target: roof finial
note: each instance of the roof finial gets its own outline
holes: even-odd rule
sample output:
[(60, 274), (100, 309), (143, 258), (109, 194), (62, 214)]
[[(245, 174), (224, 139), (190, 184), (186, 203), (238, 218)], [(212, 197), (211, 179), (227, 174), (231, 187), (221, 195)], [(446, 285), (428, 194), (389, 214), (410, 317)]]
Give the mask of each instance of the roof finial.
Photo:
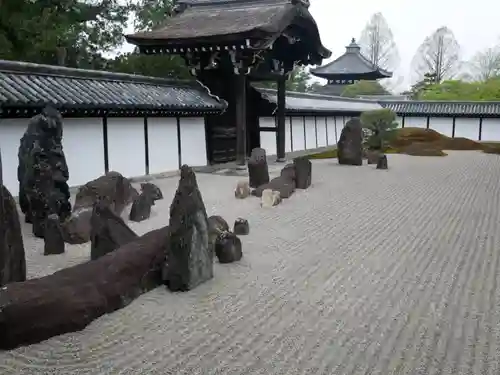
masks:
[(354, 37), (351, 39), (351, 43), (354, 44), (356, 43), (356, 39)]

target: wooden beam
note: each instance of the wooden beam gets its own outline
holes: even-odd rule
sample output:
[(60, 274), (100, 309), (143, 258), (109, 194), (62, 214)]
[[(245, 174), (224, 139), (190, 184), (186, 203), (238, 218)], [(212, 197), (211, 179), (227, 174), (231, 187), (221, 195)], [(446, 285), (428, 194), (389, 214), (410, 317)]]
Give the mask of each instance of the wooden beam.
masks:
[(285, 126), (285, 116), (286, 94), (286, 81), (285, 77), (281, 77), (278, 81), (277, 100), (277, 111), (276, 115), (277, 119), (277, 130), (276, 134), (277, 154), (277, 162), (283, 162), (286, 160), (285, 149), (285, 139), (286, 135)]
[(236, 163), (238, 166), (242, 166), (246, 165), (246, 95), (246, 84), (247, 76), (243, 74), (236, 74), (234, 77), (236, 113)]

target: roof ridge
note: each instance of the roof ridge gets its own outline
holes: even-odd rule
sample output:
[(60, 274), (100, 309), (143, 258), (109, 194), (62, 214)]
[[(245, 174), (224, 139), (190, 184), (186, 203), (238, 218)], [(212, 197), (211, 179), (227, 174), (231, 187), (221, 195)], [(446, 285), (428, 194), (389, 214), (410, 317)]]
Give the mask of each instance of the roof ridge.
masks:
[[(286, 90), (286, 95), (293, 95), (297, 97), (305, 97), (323, 99), (335, 101), (355, 102), (364, 103), (377, 103), (380, 101), (370, 99), (345, 97), (339, 96), (322, 94), (311, 92), (302, 92)], [(254, 87), (259, 91), (265, 93), (267, 92), (272, 93), (276, 93), (277, 91), (276, 89), (268, 88), (264, 88)]]

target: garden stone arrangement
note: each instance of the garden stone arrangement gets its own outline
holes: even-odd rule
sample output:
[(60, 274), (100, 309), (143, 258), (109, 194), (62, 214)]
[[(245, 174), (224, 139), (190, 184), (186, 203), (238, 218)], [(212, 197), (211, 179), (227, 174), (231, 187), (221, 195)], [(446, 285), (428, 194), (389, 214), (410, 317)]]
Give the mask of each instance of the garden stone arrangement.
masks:
[(361, 121), (359, 118), (351, 118), (346, 124), (342, 130), (337, 146), (338, 148), (338, 162), (342, 165), (353, 165), (358, 166), (362, 165), (363, 155), (363, 145), (362, 147), (363, 139), (363, 129)]

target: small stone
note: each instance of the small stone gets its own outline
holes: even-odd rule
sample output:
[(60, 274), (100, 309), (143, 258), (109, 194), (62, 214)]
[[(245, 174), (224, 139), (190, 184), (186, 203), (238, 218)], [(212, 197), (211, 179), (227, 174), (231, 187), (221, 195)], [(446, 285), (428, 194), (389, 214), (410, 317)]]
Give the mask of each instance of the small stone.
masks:
[(250, 189), (249, 182), (245, 181), (239, 181), (235, 190), (235, 197), (238, 199), (243, 199), (247, 198), (250, 194)]
[(243, 218), (237, 218), (234, 223), (233, 232), (237, 235), (248, 235), (249, 233), (249, 225), (248, 220), (247, 220)]
[(293, 161), (295, 167), (296, 179), (296, 188), (301, 189), (305, 189), (309, 188), (312, 182), (312, 164), (310, 160), (304, 157), (297, 157)]
[(261, 207), (265, 208), (269, 208), (277, 205), (282, 202), (281, 201), (280, 193), (276, 191), (274, 191), (270, 189), (266, 189), (262, 192), (261, 203)]
[(220, 263), (230, 263), (241, 260), (242, 256), (242, 247), (241, 240), (233, 233), (227, 231), (220, 234), (217, 238), (215, 244), (215, 253)]
[(140, 222), (149, 218), (151, 214), (151, 208), (154, 204), (154, 201), (151, 195), (142, 191), (140, 195), (133, 202), (129, 216), (129, 220), (136, 222)]
[(152, 183), (141, 183), (141, 192), (147, 194), (152, 200), (154, 206), (154, 202), (158, 200), (162, 200), (163, 199), (163, 195), (159, 187), (156, 185)]
[(222, 232), (229, 231), (229, 226), (227, 222), (221, 216), (217, 215), (213, 215), (208, 218), (209, 247), (214, 251), (215, 242), (217, 238)]
[(338, 162), (342, 165), (349, 165), (358, 166), (362, 165), (363, 149), (363, 128), (360, 119), (355, 117), (348, 121), (342, 130), (340, 138), (337, 145), (338, 151)]
[(59, 216), (56, 214), (52, 214), (47, 217), (45, 224), (44, 243), (44, 255), (53, 255), (60, 254), (64, 253), (65, 249), (65, 245), (61, 226)]
[(377, 164), (380, 154), (380, 152), (376, 150), (367, 150), (366, 155), (368, 165), (369, 164)]
[(377, 166), (376, 169), (388, 170), (388, 166), (387, 155), (383, 154), (384, 155), (380, 155), (377, 162)]
[(251, 153), (250, 158), (248, 162), (249, 184), (250, 188), (256, 188), (269, 182), (270, 178), (269, 177), (268, 167), (265, 149), (261, 148), (254, 148)]

